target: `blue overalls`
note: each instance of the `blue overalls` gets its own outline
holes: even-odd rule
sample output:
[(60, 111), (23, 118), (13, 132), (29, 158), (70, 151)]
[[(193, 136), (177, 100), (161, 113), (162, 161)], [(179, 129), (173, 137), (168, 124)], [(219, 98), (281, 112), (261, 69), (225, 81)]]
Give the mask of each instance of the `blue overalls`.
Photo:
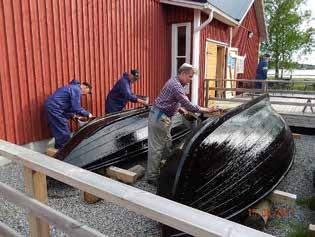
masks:
[(80, 82), (76, 80), (72, 80), (68, 86), (62, 87), (56, 90), (56, 91), (53, 95), (49, 96), (45, 103), (45, 108), (47, 113), (48, 123), (51, 130), (52, 134), (55, 139), (55, 148), (58, 149), (62, 148), (70, 138), (70, 130), (68, 120), (74, 116), (74, 114), (78, 114), (82, 116), (88, 116), (89, 112), (82, 108), (80, 104), (81, 92), (80, 86)]
[(129, 100), (130, 101), (136, 103), (137, 101), (137, 96), (133, 95), (131, 89), (131, 83), (129, 79), (128, 73), (125, 72), (122, 78), (120, 78), (111, 90), (107, 96), (105, 104), (105, 112), (106, 114), (116, 112), (122, 111), (125, 106)]
[[(257, 67), (256, 74), (256, 80), (265, 80), (267, 79), (268, 65), (268, 61), (265, 59), (261, 59)], [(261, 89), (262, 87), (262, 83), (260, 82), (256, 82), (255, 84), (255, 88), (257, 89)]]

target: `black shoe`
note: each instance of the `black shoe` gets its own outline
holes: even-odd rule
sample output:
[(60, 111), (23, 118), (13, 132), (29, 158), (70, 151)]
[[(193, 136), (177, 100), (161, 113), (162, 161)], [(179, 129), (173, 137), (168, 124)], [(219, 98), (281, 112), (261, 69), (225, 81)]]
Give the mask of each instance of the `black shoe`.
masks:
[(147, 180), (147, 183), (156, 187), (157, 187), (158, 183), (158, 181), (156, 180)]

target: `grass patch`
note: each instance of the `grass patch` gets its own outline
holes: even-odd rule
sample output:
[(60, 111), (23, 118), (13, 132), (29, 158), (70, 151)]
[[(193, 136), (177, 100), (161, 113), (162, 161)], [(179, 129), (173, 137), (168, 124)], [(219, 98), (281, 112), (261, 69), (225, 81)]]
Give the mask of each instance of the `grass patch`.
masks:
[(287, 237), (308, 237), (308, 227), (304, 225), (300, 224), (296, 224), (292, 226), (289, 232), (286, 236)]
[(305, 198), (297, 199), (297, 205), (301, 206), (306, 207), (314, 211), (315, 211), (315, 196), (309, 198)]

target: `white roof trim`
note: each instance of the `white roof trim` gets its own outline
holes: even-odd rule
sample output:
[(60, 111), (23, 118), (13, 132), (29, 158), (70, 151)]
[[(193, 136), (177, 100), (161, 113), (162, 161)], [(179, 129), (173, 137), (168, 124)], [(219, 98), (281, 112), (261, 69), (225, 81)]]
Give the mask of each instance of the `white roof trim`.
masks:
[(248, 12), (252, 6), (255, 0), (252, 0), (251, 3), (250, 3), (248, 8), (240, 21), (241, 24), (247, 15), (248, 13)]
[(183, 7), (195, 9), (198, 9), (206, 12), (209, 13), (209, 9), (213, 9), (214, 13), (214, 18), (230, 26), (236, 26), (240, 25), (240, 23), (217, 8), (212, 5), (208, 3), (202, 3), (190, 1), (176, 0), (160, 0), (161, 3), (173, 5)]
[(256, 0), (254, 3), (254, 5), (256, 13), (256, 17), (258, 25), (260, 36), (260, 42), (264, 42), (264, 41), (268, 42), (268, 33), (267, 26), (265, 18), (264, 5), (264, 1), (262, 0)]
[(201, 10), (205, 10), (205, 4), (196, 2), (192, 2), (177, 0), (160, 0), (161, 3), (173, 5), (189, 8), (197, 9)]

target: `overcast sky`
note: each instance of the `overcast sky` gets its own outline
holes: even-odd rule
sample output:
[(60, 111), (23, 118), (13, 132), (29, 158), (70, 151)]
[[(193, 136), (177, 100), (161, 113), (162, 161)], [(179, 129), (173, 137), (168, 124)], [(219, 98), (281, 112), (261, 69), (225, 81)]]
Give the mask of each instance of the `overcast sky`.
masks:
[[(315, 0), (307, 0), (306, 3), (305, 9), (311, 10), (312, 12), (312, 21), (308, 25), (314, 28), (315, 28)], [(308, 64), (312, 64), (315, 65), (315, 48), (313, 48), (313, 50), (312, 54), (307, 55), (303, 56), (299, 59), (299, 62)], [(314, 42), (315, 44), (315, 36), (313, 36)]]

